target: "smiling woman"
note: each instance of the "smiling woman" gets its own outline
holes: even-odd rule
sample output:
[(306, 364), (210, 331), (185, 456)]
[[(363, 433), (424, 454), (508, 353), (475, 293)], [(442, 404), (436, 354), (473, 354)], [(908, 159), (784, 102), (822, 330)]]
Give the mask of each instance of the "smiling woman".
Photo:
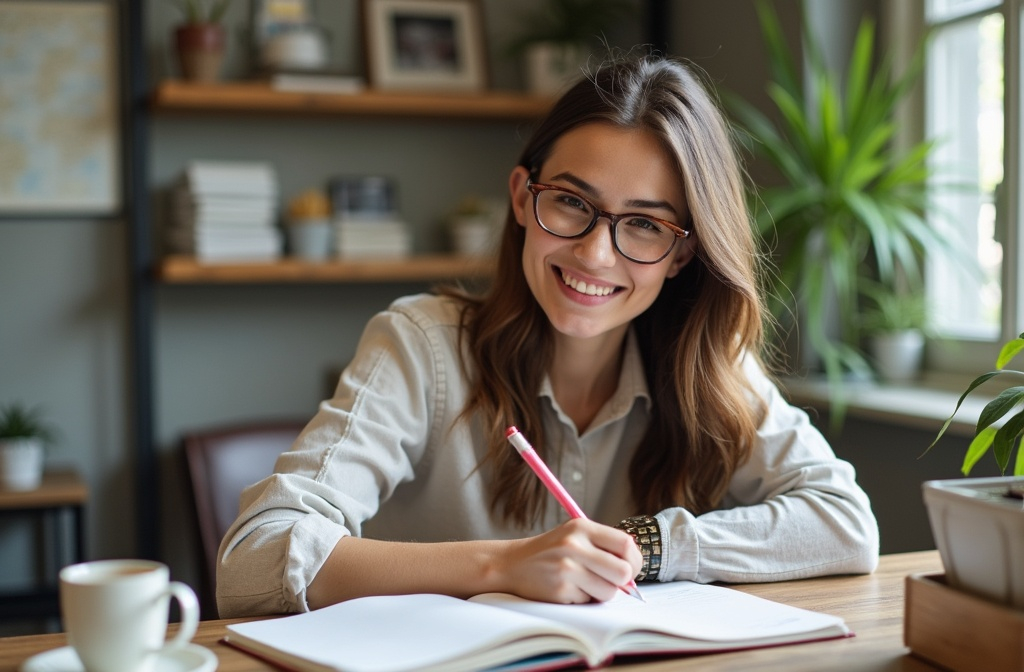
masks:
[[(455, 289), (401, 299), (372, 319), (337, 388), (277, 465), (277, 473), (245, 491), (240, 515), (221, 544), (217, 588), (221, 616), (302, 611), (369, 594), (439, 593), (463, 597), (504, 591), (535, 600), (570, 603), (610, 600), (629, 580), (763, 581), (874, 570), (878, 552), (877, 523), (849, 464), (839, 460), (802, 412), (786, 403), (761, 367), (762, 307), (752, 232), (728, 129), (712, 98), (690, 70), (669, 58), (641, 57), (609, 61), (568, 90), (538, 127), (508, 177), (510, 199), (493, 284), (483, 295)], [(509, 425), (519, 426), (587, 517), (570, 519), (504, 438)]]

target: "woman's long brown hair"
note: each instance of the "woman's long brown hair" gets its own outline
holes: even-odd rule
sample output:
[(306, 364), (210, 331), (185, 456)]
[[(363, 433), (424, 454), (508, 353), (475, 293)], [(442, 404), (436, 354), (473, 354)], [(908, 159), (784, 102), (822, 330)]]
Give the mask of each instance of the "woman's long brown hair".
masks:
[[(741, 370), (742, 357), (758, 358), (763, 341), (763, 311), (758, 282), (759, 262), (743, 194), (741, 171), (725, 120), (709, 94), (687, 66), (669, 59), (647, 55), (609, 62), (568, 91), (539, 125), (518, 162), (532, 172), (540, 171), (555, 141), (574, 127), (597, 121), (649, 131), (658, 137), (677, 160), (694, 232), (695, 258), (674, 278), (667, 280), (654, 304), (634, 321), (653, 403), (649, 431), (630, 463), (629, 478), (637, 513), (653, 514), (669, 506), (684, 506), (696, 515), (718, 506), (736, 469), (748, 459), (765, 410)], [(495, 279), (483, 297), (448, 290), (465, 300), (463, 342), (472, 361), (471, 398), (462, 416), (480, 413), (491, 441), (485, 462), (491, 470), (491, 509), (506, 520), (525, 527), (539, 519), (548, 497), (540, 482), (504, 440), (504, 428), (517, 423), (543, 458), (548, 459), (537, 395), (553, 353), (551, 327), (525, 281), (522, 264), (525, 233), (510, 210), (502, 235)]]

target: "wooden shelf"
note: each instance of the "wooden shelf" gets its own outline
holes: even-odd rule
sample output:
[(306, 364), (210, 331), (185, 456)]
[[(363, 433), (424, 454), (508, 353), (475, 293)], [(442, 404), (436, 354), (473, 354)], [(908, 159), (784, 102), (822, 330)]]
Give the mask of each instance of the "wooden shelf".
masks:
[(153, 94), (152, 109), (157, 112), (191, 111), (248, 112), (303, 114), (328, 114), (403, 117), (527, 120), (537, 119), (546, 114), (554, 102), (552, 98), (535, 96), (514, 92), (489, 92), (474, 94), (432, 94), (368, 91), (352, 94), (333, 94), (277, 91), (266, 83), (240, 81), (205, 85), (172, 80), (161, 82)]
[(261, 262), (203, 263), (190, 256), (173, 255), (164, 258), (157, 269), (157, 280), (170, 284), (246, 284), (269, 283), (334, 283), (413, 282), (484, 278), (493, 272), (495, 262), (492, 258), (451, 255), (425, 255), (395, 259), (373, 259), (350, 261), (309, 262), (287, 258), (274, 262)]

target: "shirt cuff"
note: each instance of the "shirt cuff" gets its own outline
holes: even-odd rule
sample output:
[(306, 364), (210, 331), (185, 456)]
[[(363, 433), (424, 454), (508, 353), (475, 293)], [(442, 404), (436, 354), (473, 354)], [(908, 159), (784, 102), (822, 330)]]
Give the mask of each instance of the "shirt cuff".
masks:
[(699, 540), (696, 532), (695, 517), (688, 511), (680, 506), (662, 511), (654, 516), (660, 528), (662, 547), (662, 565), (658, 580), (663, 582), (685, 580), (695, 581), (699, 571), (700, 561), (700, 551)]
[(350, 533), (343, 527), (321, 516), (309, 515), (300, 518), (292, 527), (289, 537), (289, 547), (286, 555), (285, 574), (283, 585), (285, 601), (295, 606), (296, 611), (305, 612), (310, 611), (306, 598), (306, 589), (320, 570), (334, 549), (339, 540)]

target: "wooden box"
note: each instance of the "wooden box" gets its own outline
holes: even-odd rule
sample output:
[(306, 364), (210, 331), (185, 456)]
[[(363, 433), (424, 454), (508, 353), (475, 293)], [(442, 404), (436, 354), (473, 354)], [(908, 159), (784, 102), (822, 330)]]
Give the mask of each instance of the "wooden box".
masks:
[(915, 574), (905, 578), (905, 594), (904, 641), (913, 654), (956, 672), (965, 672), (983, 669), (989, 672), (1019, 672), (1024, 669), (1024, 612), (983, 599), (947, 586), (944, 574)]

